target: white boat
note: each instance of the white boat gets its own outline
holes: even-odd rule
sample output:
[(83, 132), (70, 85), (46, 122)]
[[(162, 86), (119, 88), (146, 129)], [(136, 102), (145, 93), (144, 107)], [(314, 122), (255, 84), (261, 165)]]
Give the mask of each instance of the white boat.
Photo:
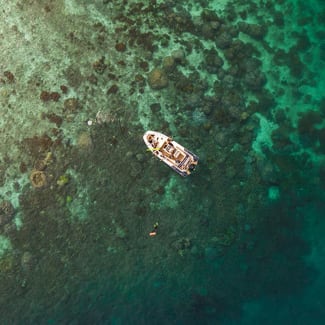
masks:
[(198, 163), (199, 158), (194, 154), (188, 150), (178, 143), (172, 140), (172, 138), (165, 135), (159, 132), (153, 131), (147, 131), (143, 136), (144, 141), (150, 151), (158, 158), (165, 163), (175, 171), (179, 174), (184, 177), (190, 175), (195, 168)]

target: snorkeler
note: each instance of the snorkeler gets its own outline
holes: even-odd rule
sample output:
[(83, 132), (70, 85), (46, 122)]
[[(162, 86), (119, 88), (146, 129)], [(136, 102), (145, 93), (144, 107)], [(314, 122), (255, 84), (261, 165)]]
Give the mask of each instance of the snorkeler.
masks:
[(156, 236), (157, 235), (158, 223), (159, 222), (156, 222), (153, 227), (153, 229), (149, 234), (149, 236), (153, 237), (151, 236)]

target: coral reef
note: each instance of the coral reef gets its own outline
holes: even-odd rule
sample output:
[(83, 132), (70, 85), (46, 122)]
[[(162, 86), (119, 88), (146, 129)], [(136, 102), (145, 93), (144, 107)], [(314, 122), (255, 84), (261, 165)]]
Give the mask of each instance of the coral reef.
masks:
[[(319, 286), (317, 248), (321, 251), (323, 235), (321, 228), (324, 206), (324, 154), (325, 142), (323, 85), (321, 75), (324, 53), (323, 12), (316, 2), (296, 1), (173, 1), (169, 0), (131, 1), (1, 1), (5, 4), (0, 14), (1, 37), (0, 106), (3, 137), (0, 146), (0, 252), (0, 323), (4, 324), (75, 323), (147, 323), (148, 319), (159, 320), (167, 324), (265, 323), (266, 314), (270, 323), (279, 323), (271, 309), (282, 308), (278, 317), (287, 316), (291, 323), (308, 323), (310, 315), (324, 314), (320, 304), (306, 302)], [(184, 181), (146, 155), (141, 135), (150, 128), (172, 136), (200, 156), (200, 163), (193, 177)], [(148, 230), (159, 220), (159, 231), (154, 238), (148, 238)], [(293, 308), (304, 306), (306, 319)], [(288, 296), (293, 303), (287, 308)]]
[(93, 63), (93, 69), (94, 69), (96, 73), (101, 74), (103, 74), (107, 67), (107, 64), (105, 64), (105, 58), (103, 55), (101, 58)]
[(5, 256), (0, 257), (0, 273), (3, 274), (8, 273), (13, 270), (14, 264), (14, 258), (13, 256), (9, 254), (5, 254)]
[(38, 171), (43, 171), (51, 164), (53, 160), (53, 155), (51, 151), (47, 152), (44, 158), (37, 159), (34, 164), (34, 169)]
[(80, 107), (80, 104), (77, 98), (68, 98), (64, 100), (64, 112), (67, 113), (71, 114), (72, 113), (76, 113)]
[(42, 91), (40, 95), (40, 99), (44, 102), (52, 101), (56, 102), (60, 99), (61, 95), (57, 92)]
[(149, 72), (148, 76), (148, 80), (149, 86), (153, 89), (157, 90), (162, 89), (168, 86), (168, 79), (166, 74), (164, 70), (160, 68), (155, 68)]
[(31, 183), (34, 188), (41, 188), (47, 185), (47, 180), (45, 172), (40, 170), (33, 170), (31, 173), (29, 178), (30, 178)]
[(5, 200), (0, 203), (0, 227), (1, 227), (11, 222), (14, 216), (15, 211), (13, 206), (10, 201)]

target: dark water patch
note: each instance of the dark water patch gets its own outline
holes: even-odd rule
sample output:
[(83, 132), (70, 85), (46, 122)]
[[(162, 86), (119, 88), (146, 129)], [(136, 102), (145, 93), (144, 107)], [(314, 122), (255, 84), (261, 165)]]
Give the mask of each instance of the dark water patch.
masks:
[(304, 146), (310, 147), (311, 146), (315, 146), (315, 142), (319, 139), (319, 134), (321, 137), (322, 130), (321, 130), (316, 126), (322, 123), (323, 119), (323, 118), (320, 112), (316, 111), (308, 111), (304, 113), (303, 113), (298, 123), (298, 131), (300, 139)]

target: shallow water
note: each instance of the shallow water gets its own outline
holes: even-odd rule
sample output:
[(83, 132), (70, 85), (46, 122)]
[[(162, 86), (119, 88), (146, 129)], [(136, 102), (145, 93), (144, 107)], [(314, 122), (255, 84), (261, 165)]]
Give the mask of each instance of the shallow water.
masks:
[[(0, 14), (0, 127), (0, 324), (321, 324), (325, 322), (324, 233), (325, 198), (324, 51), (324, 6), (322, 1), (177, 1), (110, 1), (10, 1), (0, 0), (2, 10)], [(149, 128), (169, 135), (201, 158), (196, 171), (187, 178), (182, 178), (147, 152), (141, 136)], [(148, 236), (157, 222), (157, 236)]]

